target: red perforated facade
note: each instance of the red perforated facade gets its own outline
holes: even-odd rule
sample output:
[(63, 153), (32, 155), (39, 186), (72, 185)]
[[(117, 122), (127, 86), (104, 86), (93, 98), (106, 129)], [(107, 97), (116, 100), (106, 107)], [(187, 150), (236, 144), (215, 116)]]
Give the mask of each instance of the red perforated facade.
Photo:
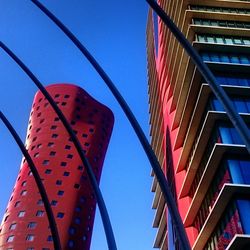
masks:
[[(27, 134), (26, 143), (29, 152), (38, 169), (48, 194), (57, 224), (63, 249), (89, 249), (90, 245), (95, 211), (96, 202), (85, 170), (73, 144), (71, 139), (57, 116), (41, 93), (39, 91), (35, 97), (31, 111)], [(0, 244), (0, 249), (41, 249), (46, 250), (54, 248), (46, 214), (41, 198), (27, 163), (23, 159), (21, 166), (1, 227)], [(113, 123), (113, 114), (109, 109), (95, 100), (79, 87), (68, 84), (52, 84), (47, 89), (59, 106), (72, 126), (85, 152), (86, 156), (94, 169), (94, 172), (99, 182), (105, 154), (111, 134)]]

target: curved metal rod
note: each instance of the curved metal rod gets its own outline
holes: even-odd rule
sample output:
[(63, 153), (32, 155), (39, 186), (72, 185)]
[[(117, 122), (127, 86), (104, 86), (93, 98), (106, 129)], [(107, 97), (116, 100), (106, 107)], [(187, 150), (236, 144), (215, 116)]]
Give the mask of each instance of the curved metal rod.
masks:
[(31, 0), (34, 4), (48, 16), (70, 39), (82, 53), (89, 61), (104, 81), (120, 105), (126, 115), (132, 126), (151, 164), (153, 170), (157, 179), (172, 217), (183, 249), (190, 249), (189, 241), (188, 241), (184, 227), (176, 204), (164, 174), (158, 161), (156, 156), (149, 143), (143, 131), (134, 115), (126, 102), (112, 81), (95, 59), (90, 53), (83, 45), (64, 24), (60, 21), (46, 8), (37, 0)]
[(54, 249), (57, 250), (62, 250), (61, 246), (60, 239), (56, 223), (46, 191), (46, 190), (40, 177), (36, 167), (31, 157), (17, 133), (11, 124), (1, 111), (0, 112), (0, 118), (3, 122), (15, 140), (17, 144), (22, 152), (26, 160), (33, 175), (39, 191), (46, 211), (52, 236), (53, 238)]
[(23, 62), (7, 47), (4, 43), (0, 41), (0, 46), (22, 69), (26, 73), (39, 89), (48, 101), (62, 122), (64, 126), (71, 138), (84, 165), (86, 170), (97, 201), (101, 216), (104, 228), (109, 249), (112, 250), (117, 250), (116, 244), (111, 224), (105, 203), (103, 199), (102, 194), (91, 166), (88, 160), (85, 156), (83, 150), (79, 141), (72, 129), (66, 118), (62, 112), (48, 92), (41, 83)]
[(224, 90), (220, 85), (216, 83), (216, 80), (213, 74), (209, 68), (204, 62), (196, 50), (192, 46), (182, 33), (170, 18), (158, 4), (153, 0), (146, 0), (152, 8), (157, 14), (174, 35), (193, 61), (204, 78), (209, 85), (212, 90), (214, 94), (222, 104), (232, 123), (234, 125), (241, 137), (241, 138), (245, 144), (248, 151), (250, 154), (250, 135), (249, 130), (242, 118), (235, 109), (230, 99)]

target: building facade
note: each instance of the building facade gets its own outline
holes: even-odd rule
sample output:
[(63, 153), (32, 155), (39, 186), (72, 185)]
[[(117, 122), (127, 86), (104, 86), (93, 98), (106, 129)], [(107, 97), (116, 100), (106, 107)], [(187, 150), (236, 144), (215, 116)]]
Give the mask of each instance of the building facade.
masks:
[[(37, 168), (47, 192), (56, 221), (63, 249), (89, 249), (90, 245), (95, 213), (96, 201), (84, 167), (70, 137), (59, 119), (40, 91), (35, 96), (30, 116), (27, 133), (26, 146)], [(0, 249), (15, 249), (32, 250), (36, 249), (49, 250), (54, 249), (46, 213), (34, 179), (24, 158), (1, 225), (0, 242)], [(68, 84), (55, 84), (47, 87), (48, 92), (54, 99), (72, 126), (92, 167), (98, 181), (100, 180), (102, 167), (105, 155), (111, 134), (114, 120), (112, 112), (106, 107), (95, 100), (82, 89), (74, 85)]]
[[(186, 230), (191, 247), (195, 250), (210, 249), (250, 249), (250, 157), (242, 141), (223, 108), (186, 53), (165, 25), (149, 10), (147, 33), (147, 52), (151, 134), (152, 139), (151, 143), (170, 185)], [(215, 75), (217, 81), (224, 89), (229, 96), (235, 108), (249, 126), (250, 114), (250, 1), (230, 0), (191, 0), (187, 1), (177, 0), (159, 0), (158, 2), (180, 29)], [(153, 182), (151, 191), (155, 192), (152, 206), (155, 210), (154, 227), (158, 228), (154, 246), (163, 250), (170, 249), (179, 249), (179, 243), (157, 181), (152, 172)]]

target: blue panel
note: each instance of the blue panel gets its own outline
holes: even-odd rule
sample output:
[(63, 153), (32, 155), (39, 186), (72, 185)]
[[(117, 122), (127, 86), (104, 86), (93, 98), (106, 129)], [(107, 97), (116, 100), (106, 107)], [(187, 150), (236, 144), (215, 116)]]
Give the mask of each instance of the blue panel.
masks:
[(231, 63), (235, 63), (239, 64), (240, 62), (239, 57), (234, 55), (233, 55), (231, 56), (230, 57), (230, 61)]
[(249, 64), (249, 60), (247, 56), (241, 56), (240, 59), (240, 63), (245, 64)]
[(250, 101), (249, 99), (246, 103), (247, 108), (247, 112), (250, 112)]
[(246, 103), (244, 100), (237, 99), (233, 101), (235, 107), (238, 112), (247, 113), (248, 111)]
[[(232, 183), (241, 184), (250, 184), (250, 161), (238, 160), (227, 160), (228, 166), (232, 181)], [(250, 201), (248, 200), (237, 200), (237, 204), (238, 210), (243, 228), (243, 230), (245, 234), (249, 234), (250, 232), (250, 205)]]
[(229, 57), (226, 55), (221, 55), (220, 57), (220, 61), (224, 63), (230, 63)]
[(221, 136), (222, 142), (222, 143), (227, 144), (231, 144), (233, 143), (231, 135), (231, 132), (230, 134), (228, 128), (223, 127), (219, 127), (219, 131)]
[(172, 219), (170, 214), (168, 210), (167, 215), (167, 222), (168, 238), (168, 249), (175, 249), (175, 242), (173, 228)]
[(219, 100), (214, 98), (212, 101), (212, 103), (214, 110), (219, 111), (224, 111), (224, 109), (221, 102)]
[(229, 132), (231, 136), (232, 139), (232, 143), (235, 144), (244, 144), (236, 129), (234, 128), (229, 128)]
[(244, 180), (243, 179), (240, 167), (239, 162), (238, 160), (227, 160), (228, 166), (232, 181), (232, 183), (243, 184), (244, 184)]
[(250, 218), (249, 214), (250, 208), (250, 201), (248, 200), (237, 200), (237, 204), (239, 213), (241, 220), (241, 221), (243, 228), (244, 234), (250, 234)]
[(221, 60), (218, 55), (219, 54), (211, 53), (210, 56), (210, 61), (215, 62), (220, 62)]
[(242, 183), (246, 184), (250, 184), (250, 161), (244, 160), (240, 160), (239, 162), (240, 170), (242, 174), (243, 181), (245, 181)]
[(208, 53), (202, 53), (201, 56), (204, 62), (205, 61), (211, 61), (209, 56)]

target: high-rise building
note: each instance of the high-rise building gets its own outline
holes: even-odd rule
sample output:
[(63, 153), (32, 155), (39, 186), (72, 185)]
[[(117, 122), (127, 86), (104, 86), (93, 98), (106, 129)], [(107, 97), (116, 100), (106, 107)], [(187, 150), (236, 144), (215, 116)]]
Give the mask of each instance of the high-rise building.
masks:
[[(56, 221), (63, 249), (89, 249), (90, 245), (96, 205), (96, 201), (85, 169), (70, 137), (59, 119), (41, 92), (38, 92), (34, 99), (27, 131), (26, 146), (35, 164), (42, 179), (50, 201)], [(24, 158), (12, 193), (1, 225), (0, 242), (0, 249), (20, 249), (24, 250), (41, 249), (46, 250), (53, 249), (53, 243), (48, 221), (42, 201), (32, 174)], [(112, 112), (106, 107), (95, 100), (82, 89), (70, 84), (55, 84), (47, 87), (48, 91), (60, 108), (72, 126), (92, 167), (98, 181), (100, 180), (102, 167), (114, 121)]]
[[(212, 249), (250, 249), (250, 158), (246, 148), (219, 101), (218, 101), (190, 58), (162, 21), (149, 11), (147, 30), (147, 46), (151, 132), (152, 140), (151, 144), (167, 177), (175, 199), (191, 246), (193, 250)], [(188, 1), (176, 0), (159, 0), (158, 2), (169, 15), (200, 55), (216, 77), (218, 84), (222, 85), (232, 102), (235, 108), (249, 126), (250, 116), (250, 2), (237, 0), (192, 0)], [(179, 249), (179, 242), (157, 181), (152, 172), (153, 179), (152, 190), (155, 193), (152, 204), (156, 214), (152, 225), (158, 229), (153, 247), (163, 249)]]

